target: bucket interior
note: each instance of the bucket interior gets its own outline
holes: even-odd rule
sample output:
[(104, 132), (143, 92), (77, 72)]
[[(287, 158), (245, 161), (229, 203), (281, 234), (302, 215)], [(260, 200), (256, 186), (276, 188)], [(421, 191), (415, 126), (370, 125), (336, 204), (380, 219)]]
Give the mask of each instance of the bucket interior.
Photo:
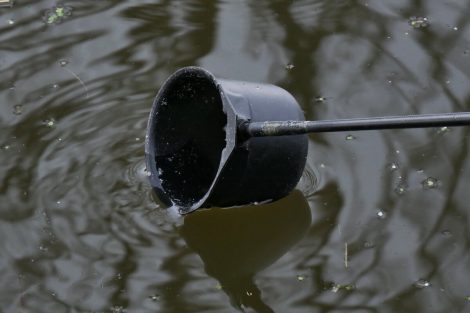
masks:
[(189, 207), (201, 200), (209, 190), (217, 174), (221, 159), (222, 152), (226, 145), (226, 133), (227, 117), (223, 110), (223, 105), (220, 93), (213, 78), (204, 71), (195, 69), (177, 74), (168, 81), (156, 100), (156, 108), (154, 140), (155, 144), (155, 158), (157, 173), (164, 191), (176, 205), (183, 207)]

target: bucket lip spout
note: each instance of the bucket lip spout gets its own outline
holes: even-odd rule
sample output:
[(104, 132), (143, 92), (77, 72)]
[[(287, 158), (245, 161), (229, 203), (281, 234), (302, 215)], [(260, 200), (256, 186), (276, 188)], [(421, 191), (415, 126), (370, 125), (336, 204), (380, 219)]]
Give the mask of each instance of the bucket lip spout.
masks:
[[(205, 205), (213, 190), (220, 176), (223, 169), (236, 146), (237, 118), (234, 108), (229, 99), (225, 95), (224, 91), (221, 85), (213, 74), (203, 68), (194, 66), (190, 66), (179, 69), (165, 81), (154, 99), (147, 126), (147, 131), (145, 141), (145, 153), (147, 170), (150, 174), (149, 179), (153, 188), (157, 193), (161, 201), (168, 205), (174, 205), (178, 207), (181, 214), (187, 214)], [(158, 109), (160, 101), (171, 84), (182, 77), (193, 75), (202, 76), (210, 81), (217, 89), (221, 100), (223, 113), (226, 115), (227, 121), (225, 128), (225, 145), (221, 152), (219, 164), (217, 171), (211, 184), (204, 196), (193, 203), (189, 206), (185, 207), (178, 205), (172, 200), (171, 195), (166, 192), (159, 177), (157, 166), (155, 159), (155, 128)]]

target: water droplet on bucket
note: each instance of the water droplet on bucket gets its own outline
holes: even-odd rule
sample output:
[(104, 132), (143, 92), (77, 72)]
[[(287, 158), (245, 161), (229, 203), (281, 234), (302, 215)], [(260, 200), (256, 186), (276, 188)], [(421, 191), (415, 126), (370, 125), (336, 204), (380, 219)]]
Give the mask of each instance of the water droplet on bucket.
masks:
[(422, 186), (426, 189), (433, 189), (438, 187), (439, 183), (439, 181), (435, 178), (431, 177), (427, 177), (422, 183)]
[(425, 17), (414, 17), (414, 16), (409, 19), (409, 23), (412, 27), (417, 29), (420, 28), (424, 28), (429, 26), (429, 22), (427, 18)]
[(414, 283), (414, 286), (419, 289), (423, 289), (431, 286), (431, 283), (428, 281), (424, 279), (420, 279)]

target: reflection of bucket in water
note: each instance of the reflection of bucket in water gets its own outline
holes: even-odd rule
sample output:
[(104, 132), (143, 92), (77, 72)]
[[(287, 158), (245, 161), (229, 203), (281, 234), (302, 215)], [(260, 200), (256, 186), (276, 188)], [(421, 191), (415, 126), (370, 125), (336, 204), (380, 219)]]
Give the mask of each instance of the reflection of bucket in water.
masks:
[(275, 262), (304, 236), (311, 222), (310, 207), (300, 191), (294, 191), (288, 197), (273, 203), (255, 206), (246, 206), (237, 208), (202, 210), (186, 216), (180, 232), (190, 248), (199, 254), (205, 265), (205, 269), (208, 274), (219, 280), (223, 289), (229, 296), (233, 304), (238, 307), (242, 305), (253, 307), (266, 306), (261, 300), (259, 291), (253, 281), (254, 275)]

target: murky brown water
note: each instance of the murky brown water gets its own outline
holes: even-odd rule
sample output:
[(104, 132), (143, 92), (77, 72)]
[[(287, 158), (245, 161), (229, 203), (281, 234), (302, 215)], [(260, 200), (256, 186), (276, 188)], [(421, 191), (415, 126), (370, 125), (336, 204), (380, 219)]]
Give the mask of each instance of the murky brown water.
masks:
[(180, 67), (199, 64), (220, 77), (277, 84), (289, 90), (298, 100), (310, 120), (400, 114), (433, 113), (469, 110), (470, 57), (469, 0), (393, 1), (275, 1), (261, 0), (65, 1), (71, 16), (53, 8), (57, 1), (17, 0), (14, 6), (0, 8), (0, 312), (236, 312), (240, 310), (248, 312), (470, 312), (470, 183), (469, 128), (381, 131), (311, 135), (308, 165), (297, 191), (277, 203), (255, 207), (201, 211), (182, 218), (167, 211), (153, 198), (145, 173), (143, 147), (146, 123), (152, 100), (165, 78)]

